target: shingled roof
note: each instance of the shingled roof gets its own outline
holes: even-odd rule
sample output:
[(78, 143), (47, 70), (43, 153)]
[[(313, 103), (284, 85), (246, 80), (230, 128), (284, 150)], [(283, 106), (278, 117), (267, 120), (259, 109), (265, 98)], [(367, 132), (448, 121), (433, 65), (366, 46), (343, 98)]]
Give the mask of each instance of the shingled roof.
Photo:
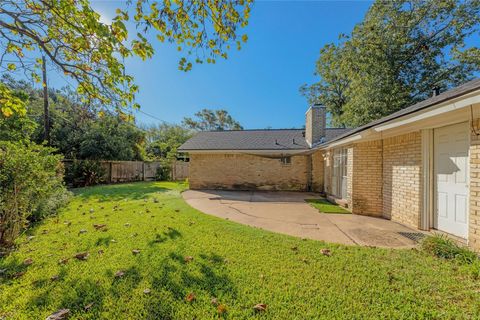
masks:
[[(259, 129), (255, 130), (210, 131), (199, 132), (181, 146), (178, 151), (182, 152), (206, 150), (255, 150), (276, 151), (299, 150), (307, 150), (310, 148), (305, 139), (304, 129)], [(348, 129), (330, 129), (326, 128), (326, 139), (332, 139), (337, 136), (344, 133)]]
[(422, 101), (393, 113), (389, 115), (356, 128), (342, 134), (316, 145), (319, 148), (323, 147), (330, 142), (337, 141), (345, 138), (378, 125), (413, 113), (439, 104), (456, 98), (469, 93), (480, 89), (480, 78), (478, 78), (465, 83), (464, 84)]

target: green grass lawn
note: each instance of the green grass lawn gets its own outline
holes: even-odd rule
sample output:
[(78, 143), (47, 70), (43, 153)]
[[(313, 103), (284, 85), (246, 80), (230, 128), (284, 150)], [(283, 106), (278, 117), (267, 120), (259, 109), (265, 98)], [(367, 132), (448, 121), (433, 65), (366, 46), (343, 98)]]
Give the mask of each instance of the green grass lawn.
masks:
[(305, 201), (307, 202), (312, 206), (319, 210), (320, 212), (325, 213), (335, 213), (346, 214), (350, 214), (351, 212), (340, 206), (336, 204), (334, 204), (325, 199), (306, 199)]
[[(188, 206), (181, 198), (182, 184), (163, 183), (141, 183), (96, 187), (78, 190), (75, 199), (56, 217), (50, 218), (19, 239), (18, 250), (0, 260), (0, 319), (42, 319), (62, 308), (70, 309), (70, 319), (247, 319), (251, 318), (268, 319), (442, 319), (478, 319), (480, 315), (480, 281), (469, 268), (450, 261), (439, 259), (417, 250), (393, 250), (337, 245), (276, 234), (203, 214)], [(267, 304), (267, 311), (255, 312), (253, 306), (260, 303)], [(74, 259), (75, 253), (89, 253), (87, 260)], [(320, 253), (323, 248), (331, 249), (331, 257)], [(216, 298), (221, 307), (212, 304), (211, 298)], [(131, 250), (140, 250), (136, 255)]]

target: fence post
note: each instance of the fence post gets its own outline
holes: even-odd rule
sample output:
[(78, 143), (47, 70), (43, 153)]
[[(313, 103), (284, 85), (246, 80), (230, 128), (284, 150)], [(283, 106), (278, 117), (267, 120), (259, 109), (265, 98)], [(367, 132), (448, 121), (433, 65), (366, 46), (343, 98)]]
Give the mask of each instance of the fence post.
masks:
[(112, 173), (113, 169), (112, 168), (113, 166), (112, 161), (109, 161), (109, 183), (112, 183), (113, 179), (112, 177)]
[(146, 181), (146, 177), (145, 174), (146, 176), (145, 172), (146, 174), (145, 169), (145, 161), (143, 161), (142, 164), (143, 177), (143, 181)]

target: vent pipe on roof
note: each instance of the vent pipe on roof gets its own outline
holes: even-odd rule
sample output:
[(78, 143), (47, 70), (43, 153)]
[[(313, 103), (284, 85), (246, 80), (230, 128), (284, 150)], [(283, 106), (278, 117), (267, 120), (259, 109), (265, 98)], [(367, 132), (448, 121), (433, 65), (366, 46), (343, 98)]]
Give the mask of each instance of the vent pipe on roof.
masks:
[(436, 86), (434, 87), (433, 88), (432, 96), (434, 97), (439, 95), (440, 93), (440, 87)]

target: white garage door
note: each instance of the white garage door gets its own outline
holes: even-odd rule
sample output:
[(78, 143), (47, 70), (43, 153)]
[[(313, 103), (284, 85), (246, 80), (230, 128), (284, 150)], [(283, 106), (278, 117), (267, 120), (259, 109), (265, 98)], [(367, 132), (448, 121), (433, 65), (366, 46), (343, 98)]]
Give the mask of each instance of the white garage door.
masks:
[(435, 206), (434, 227), (439, 230), (464, 238), (468, 236), (468, 170), (469, 130), (467, 122), (435, 129), (434, 132), (434, 146), (435, 156), (434, 161), (436, 196)]

